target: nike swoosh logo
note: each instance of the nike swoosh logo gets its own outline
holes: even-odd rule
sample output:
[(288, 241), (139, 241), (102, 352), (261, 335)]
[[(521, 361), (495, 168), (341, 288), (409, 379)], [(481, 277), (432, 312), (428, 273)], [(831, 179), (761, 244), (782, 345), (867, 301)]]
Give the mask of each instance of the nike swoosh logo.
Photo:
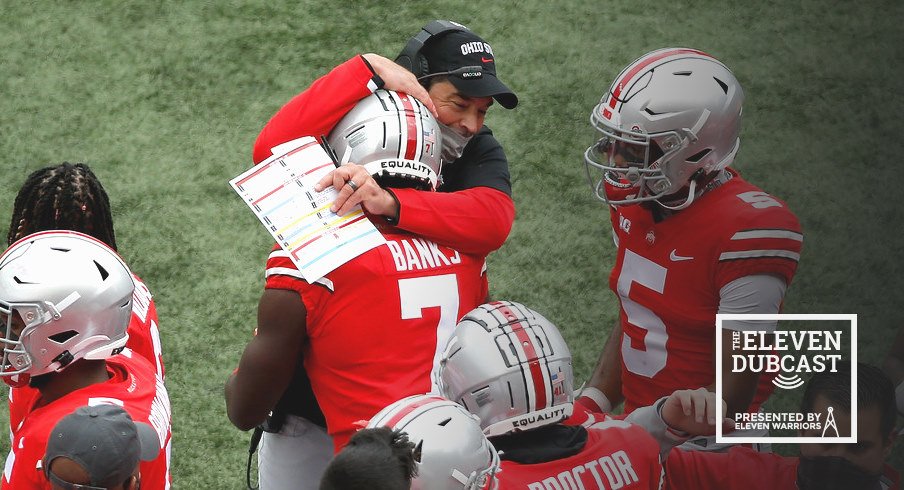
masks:
[(481, 56), (481, 61), (484, 63), (489, 63), (494, 61), (493, 59), (489, 59), (482, 57)]
[(690, 256), (680, 256), (676, 253), (678, 249), (673, 249), (671, 252), (669, 257), (671, 261), (680, 261), (693, 260), (694, 257)]

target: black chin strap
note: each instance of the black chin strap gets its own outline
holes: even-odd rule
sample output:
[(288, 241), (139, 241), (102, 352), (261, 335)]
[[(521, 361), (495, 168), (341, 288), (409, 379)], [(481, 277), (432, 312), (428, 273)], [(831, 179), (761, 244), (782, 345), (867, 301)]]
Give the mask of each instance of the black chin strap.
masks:
[[(718, 170), (705, 175), (702, 169), (698, 169), (691, 177), (688, 181), (694, 183), (694, 187), (699, 190), (695, 191), (696, 195), (693, 199), (698, 199), (708, 192), (713, 190), (732, 179), (734, 174), (726, 170)], [(660, 222), (681, 209), (668, 209), (672, 203), (680, 203), (688, 200), (688, 194), (691, 190), (691, 186), (689, 186), (671, 196), (669, 200), (661, 199), (650, 202), (649, 208), (656, 223)]]

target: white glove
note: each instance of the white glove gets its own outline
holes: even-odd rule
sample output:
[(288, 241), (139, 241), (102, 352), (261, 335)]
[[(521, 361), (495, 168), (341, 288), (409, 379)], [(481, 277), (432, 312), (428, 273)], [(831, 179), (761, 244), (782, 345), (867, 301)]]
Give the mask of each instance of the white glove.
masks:
[(585, 397), (593, 401), (598, 407), (600, 413), (609, 413), (612, 411), (613, 407), (610, 401), (603, 392), (596, 388), (591, 386), (592, 387), (585, 387), (575, 393), (575, 400), (581, 397)]

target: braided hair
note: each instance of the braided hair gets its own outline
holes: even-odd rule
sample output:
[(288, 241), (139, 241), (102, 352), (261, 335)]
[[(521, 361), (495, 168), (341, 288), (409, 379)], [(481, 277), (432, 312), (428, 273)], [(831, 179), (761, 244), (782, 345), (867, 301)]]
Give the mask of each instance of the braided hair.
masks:
[(88, 166), (83, 163), (74, 163), (64, 162), (58, 165), (45, 167), (30, 174), (17, 195), (8, 234), (8, 245), (32, 233), (40, 231), (59, 229), (78, 231), (89, 235), (105, 243), (116, 251), (115, 237), (109, 200), (106, 192), (98, 179)]

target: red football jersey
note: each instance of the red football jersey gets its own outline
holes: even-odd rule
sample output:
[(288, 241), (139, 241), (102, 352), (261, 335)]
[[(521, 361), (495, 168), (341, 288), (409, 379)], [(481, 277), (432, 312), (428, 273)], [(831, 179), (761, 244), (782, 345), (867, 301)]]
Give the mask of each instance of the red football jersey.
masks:
[(671, 489), (728, 490), (757, 489), (796, 490), (796, 476), (798, 459), (785, 457), (772, 453), (759, 452), (747, 447), (731, 447), (727, 452), (712, 452), (686, 451), (678, 448), (671, 450), (665, 462), (667, 488)]
[(165, 369), (163, 361), (161, 344), (159, 336), (159, 322), (155, 303), (149, 289), (138, 276), (133, 274), (135, 285), (135, 290), (133, 294), (132, 314), (128, 328), (129, 339), (126, 345), (135, 353), (149, 360), (155, 367), (157, 373), (165, 380)]
[(406, 396), (428, 392), (434, 389), (430, 374), (457, 322), (462, 316), (485, 301), (488, 292), (484, 257), (468, 255), (401, 231), (383, 229), (387, 243), (358, 256), (311, 285), (298, 276), (297, 269), (282, 249), (274, 248), (267, 262), (267, 288), (296, 290), (302, 296), (307, 312), (307, 331), (309, 339), (304, 351), (305, 367), (338, 452), (355, 430), (354, 422), (368, 419), (388, 404)]
[(147, 423), (155, 429), (162, 449), (157, 459), (149, 462), (142, 462), (140, 467), (142, 488), (157, 489), (168, 489), (171, 483), (169, 470), (170, 460), (171, 414), (169, 398), (161, 378), (156, 375), (154, 367), (143, 358), (126, 349), (123, 353), (107, 360), (107, 369), (111, 376), (110, 380), (74, 391), (46, 405), (34, 407), (39, 397), (35, 396), (28, 398), (28, 412), (20, 426), (12, 435), (12, 445), (7, 458), (0, 489), (50, 489), (51, 485), (45, 479), (41, 463), (50, 433), (58, 421), (81, 406), (108, 403), (122, 406), (135, 421)]
[[(165, 373), (159, 336), (157, 310), (151, 294), (148, 288), (138, 276), (133, 274), (136, 289), (133, 293), (132, 313), (127, 331), (129, 336), (126, 346), (135, 353), (146, 359), (154, 365), (157, 373), (164, 379)], [(24, 418), (30, 408), (32, 400), (37, 394), (37, 390), (26, 386), (19, 388), (11, 388), (9, 392), (9, 415), (10, 429), (13, 433)]]
[(663, 468), (660, 462), (658, 443), (642, 428), (624, 421), (610, 420), (587, 429), (587, 441), (583, 449), (578, 453), (562, 459), (534, 464), (521, 464), (507, 460), (502, 461), (501, 470), (497, 475), (501, 488), (533, 490), (572, 489), (602, 490), (615, 489), (660, 489), (663, 482)]
[[(759, 452), (747, 447), (733, 447), (727, 452), (703, 452), (672, 449), (665, 463), (667, 488), (676, 490), (681, 489), (718, 490), (797, 490), (796, 480), (799, 457), (784, 457), (776, 454)], [(887, 465), (880, 484), (883, 489), (895, 490), (900, 488), (899, 474)]]
[[(790, 284), (797, 266), (802, 244), (802, 236), (798, 220), (784, 203), (745, 181), (732, 170), (732, 179), (702, 196), (689, 207), (657, 223), (647, 209), (640, 205), (616, 207), (612, 213), (612, 223), (618, 245), (617, 260), (610, 277), (610, 287), (619, 297), (621, 308), (622, 346), (622, 384), (626, 413), (678, 390), (711, 385), (715, 381), (714, 364), (715, 317), (719, 306), (721, 287), (738, 278), (758, 274), (774, 274)], [(771, 392), (771, 381), (764, 375), (750, 410), (755, 410)]]

